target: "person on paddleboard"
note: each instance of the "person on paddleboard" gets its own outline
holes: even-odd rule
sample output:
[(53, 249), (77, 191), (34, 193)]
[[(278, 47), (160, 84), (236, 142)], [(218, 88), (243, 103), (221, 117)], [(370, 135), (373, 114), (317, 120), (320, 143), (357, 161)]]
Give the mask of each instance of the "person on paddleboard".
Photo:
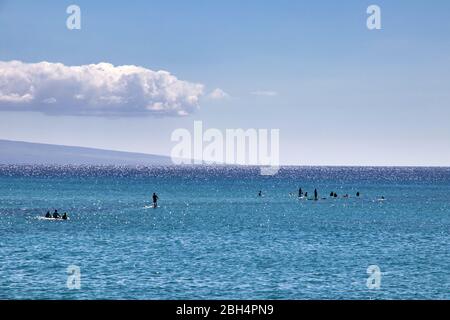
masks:
[(156, 208), (157, 208), (157, 202), (159, 198), (156, 193), (153, 193), (152, 200), (153, 198), (153, 207)]

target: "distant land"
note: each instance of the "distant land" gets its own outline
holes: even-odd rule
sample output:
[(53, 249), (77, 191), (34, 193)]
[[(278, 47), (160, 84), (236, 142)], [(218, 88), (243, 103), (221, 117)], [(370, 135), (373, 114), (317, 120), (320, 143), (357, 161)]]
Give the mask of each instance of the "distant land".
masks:
[(140, 165), (172, 165), (171, 157), (156, 155), (106, 150), (90, 148), (56, 145), (4, 140), (0, 140), (0, 164), (18, 164), (41, 165), (129, 165), (133, 166)]

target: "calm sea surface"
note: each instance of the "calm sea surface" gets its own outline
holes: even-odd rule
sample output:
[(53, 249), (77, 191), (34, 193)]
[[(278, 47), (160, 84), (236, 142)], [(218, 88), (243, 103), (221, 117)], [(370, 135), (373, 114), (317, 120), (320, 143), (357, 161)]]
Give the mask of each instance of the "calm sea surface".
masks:
[[(0, 299), (316, 299), (450, 299), (450, 168), (283, 168), (277, 176), (260, 176), (258, 169), (218, 168), (145, 168), (0, 166)], [(72, 291), (67, 286), (69, 265), (79, 266), (81, 273), (81, 289)], [(381, 271), (380, 289), (368, 289), (367, 267), (377, 265)], [(48, 209), (69, 213), (70, 221), (50, 221), (39, 219)], [(313, 196), (314, 187), (318, 189), (321, 200), (311, 201), (297, 198), (299, 186)], [(154, 191), (160, 196), (159, 208), (147, 209)], [(338, 192), (338, 199), (328, 198), (331, 191)], [(256, 196), (261, 189), (263, 197)], [(349, 199), (341, 197), (348, 193)], [(386, 201), (378, 200), (383, 195)]]

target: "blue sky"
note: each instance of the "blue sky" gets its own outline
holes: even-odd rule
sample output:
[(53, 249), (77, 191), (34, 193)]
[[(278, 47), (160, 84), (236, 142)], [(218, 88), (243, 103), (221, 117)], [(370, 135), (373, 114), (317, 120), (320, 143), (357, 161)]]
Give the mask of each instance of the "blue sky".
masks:
[[(0, 111), (0, 138), (161, 154), (169, 154), (173, 145), (169, 136), (176, 127), (192, 129), (194, 120), (202, 120), (206, 128), (280, 128), (280, 158), (283, 164), (318, 165), (450, 165), (450, 2), (442, 0), (430, 1), (322, 1), (126, 1), (0, 1), (0, 61), (18, 60), (29, 63), (45, 61), (74, 66), (106, 62), (115, 65), (135, 65), (154, 70), (165, 70), (182, 80), (204, 85), (206, 94), (219, 87), (230, 96), (219, 100), (200, 98), (200, 110), (186, 117), (92, 117), (61, 115), (47, 115), (36, 112)], [(382, 30), (369, 31), (366, 26), (366, 8), (373, 3), (381, 6)], [(82, 29), (69, 31), (66, 27), (66, 7), (76, 3), (82, 11)], [(254, 94), (268, 91), (273, 95)]]

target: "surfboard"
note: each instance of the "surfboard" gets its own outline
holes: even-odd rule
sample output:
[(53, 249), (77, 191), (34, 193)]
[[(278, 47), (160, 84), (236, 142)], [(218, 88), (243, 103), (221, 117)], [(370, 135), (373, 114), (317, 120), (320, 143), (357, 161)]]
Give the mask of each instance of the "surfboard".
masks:
[(54, 221), (66, 221), (70, 219), (69, 216), (67, 219), (57, 218), (52, 218), (54, 217), (49, 218), (40, 216), (36, 218), (39, 220), (43, 220)]

